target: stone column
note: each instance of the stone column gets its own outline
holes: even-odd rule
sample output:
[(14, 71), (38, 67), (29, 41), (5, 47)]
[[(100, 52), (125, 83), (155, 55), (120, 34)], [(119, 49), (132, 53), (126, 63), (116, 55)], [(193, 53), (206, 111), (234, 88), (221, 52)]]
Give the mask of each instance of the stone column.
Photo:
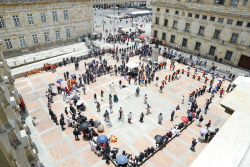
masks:
[(158, 49), (154, 48), (152, 48), (152, 58), (153, 60), (158, 62), (158, 56), (159, 54)]
[(8, 76), (11, 75), (11, 72), (9, 68), (8, 67), (6, 60), (4, 58), (2, 51), (2, 42), (0, 39), (0, 61), (3, 62), (4, 66), (3, 68), (4, 74)]

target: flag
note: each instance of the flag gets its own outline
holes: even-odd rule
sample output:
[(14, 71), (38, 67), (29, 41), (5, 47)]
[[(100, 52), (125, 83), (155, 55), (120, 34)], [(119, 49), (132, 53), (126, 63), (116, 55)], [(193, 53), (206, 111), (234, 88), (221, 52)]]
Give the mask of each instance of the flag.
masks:
[(128, 79), (125, 74), (124, 77), (128, 82)]
[(178, 106), (177, 104), (176, 110), (180, 110), (179, 104)]

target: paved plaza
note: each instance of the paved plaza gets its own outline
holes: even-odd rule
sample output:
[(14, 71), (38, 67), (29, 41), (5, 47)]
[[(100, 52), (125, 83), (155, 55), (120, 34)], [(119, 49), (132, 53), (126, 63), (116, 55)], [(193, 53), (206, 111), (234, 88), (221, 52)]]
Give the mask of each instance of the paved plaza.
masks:
[[(146, 87), (140, 87), (140, 97), (135, 97), (135, 90), (139, 85), (130, 84), (121, 76), (115, 76), (105, 75), (97, 78), (97, 82), (86, 85), (87, 91), (86, 95), (79, 95), (87, 107), (83, 114), (89, 119), (100, 120), (103, 125), (105, 125), (103, 114), (108, 109), (109, 84), (114, 82), (116, 91), (119, 99), (118, 103), (113, 104), (114, 113), (110, 114), (111, 121), (113, 126), (110, 129), (105, 126), (105, 130), (102, 134), (109, 136), (116, 135), (119, 141), (115, 143), (111, 143), (111, 146), (118, 147), (120, 152), (124, 150), (134, 156), (138, 154), (155, 143), (154, 136), (158, 134), (162, 135), (167, 132), (172, 126), (181, 122), (181, 116), (187, 116), (188, 93), (203, 86), (204, 82), (195, 80), (182, 74), (181, 78), (167, 83), (162, 93), (159, 92), (159, 87), (155, 86), (155, 82)], [(56, 73), (46, 72), (39, 74), (33, 75), (27, 78), (17, 78), (15, 82), (18, 92), (22, 95), (27, 106), (28, 113), (22, 115), (26, 118), (26, 122), (31, 132), (31, 139), (35, 143), (40, 161), (45, 166), (62, 167), (75, 166), (73, 167), (88, 166), (115, 166), (111, 163), (108, 165), (92, 151), (88, 141), (79, 136), (80, 140), (76, 142), (74, 136), (72, 127), (67, 127), (63, 132), (60, 126), (55, 125), (50, 118), (47, 107), (47, 99), (45, 95), (49, 83), (55, 83), (59, 79), (63, 79), (63, 74), (66, 70), (77, 76), (85, 72), (84, 65), (84, 60), (79, 63), (80, 69), (76, 72), (73, 64), (57, 68)], [(213, 101), (209, 108), (208, 113), (204, 115), (205, 100), (210, 97), (210, 93), (206, 93), (197, 99), (198, 106), (202, 108), (202, 113), (204, 120), (201, 127), (196, 126), (197, 120), (182, 132), (180, 136), (175, 138), (160, 151), (158, 152), (145, 163), (141, 166), (158, 167), (162, 166), (167, 167), (190, 166), (195, 159), (207, 145), (207, 143), (198, 143), (195, 152), (190, 151), (192, 138), (198, 138), (200, 129), (210, 120), (214, 126), (221, 128), (230, 117), (219, 104), (222, 100), (217, 93), (213, 99)], [(59, 119), (62, 112), (65, 116), (64, 108), (69, 106), (63, 99), (61, 95), (57, 95), (53, 99), (52, 109)], [(144, 117), (144, 123), (139, 123), (139, 116), (141, 112), (146, 113), (146, 105), (142, 103), (145, 93), (148, 97), (148, 102), (152, 107), (150, 115)], [(158, 86), (165, 76), (173, 73), (169, 69), (169, 59), (167, 68), (157, 72), (155, 75), (161, 77)], [(125, 122), (118, 122), (118, 109), (122, 106), (125, 117)], [(101, 112), (97, 112), (93, 97), (95, 92), (98, 96), (98, 100), (101, 105)], [(121, 64), (113, 60), (109, 54), (102, 57), (108, 61), (108, 65)], [(176, 112), (173, 123), (169, 120), (172, 112), (179, 103), (181, 109)], [(132, 124), (127, 124), (127, 115), (131, 111), (133, 116)], [(158, 114), (163, 113), (163, 121), (162, 125), (158, 125)], [(122, 79), (122, 84), (128, 86), (127, 88), (119, 89), (118, 81)], [(31, 117), (36, 117), (37, 127), (32, 126)], [(185, 65), (176, 63), (176, 69), (186, 68)], [(129, 59), (130, 61), (139, 62), (138, 56)], [(104, 102), (100, 98), (101, 90), (104, 90)], [(222, 86), (225, 90), (229, 83), (229, 81), (225, 81)], [(181, 97), (185, 95), (185, 103), (181, 105)], [(62, 87), (66, 86), (66, 82), (62, 81)], [(90, 62), (92, 58), (85, 61)], [(57, 92), (55, 86), (53, 91)], [(223, 97), (227, 97), (226, 93)]]

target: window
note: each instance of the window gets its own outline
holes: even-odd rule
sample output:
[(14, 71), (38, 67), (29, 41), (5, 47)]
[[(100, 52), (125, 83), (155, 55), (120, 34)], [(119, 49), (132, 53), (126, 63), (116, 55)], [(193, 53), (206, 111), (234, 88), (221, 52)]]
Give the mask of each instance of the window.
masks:
[(237, 25), (236, 23), (237, 26), (242, 26), (243, 22), (244, 21), (237, 21)]
[(162, 40), (165, 40), (166, 36), (166, 33), (162, 33)]
[(214, 0), (214, 4), (217, 4), (224, 5), (224, 1), (226, 0)]
[(185, 38), (183, 38), (182, 46), (186, 47), (187, 45), (187, 39)]
[(231, 0), (229, 6), (237, 6), (239, 0)]
[(155, 24), (159, 24), (159, 17), (156, 17), (156, 21)]
[(195, 18), (199, 19), (199, 14), (195, 14)]
[(233, 22), (233, 20), (229, 19), (228, 18), (227, 24), (232, 24)]
[(48, 33), (44, 33), (45, 38), (45, 42), (50, 42), (49, 33), (47, 32)]
[(157, 11), (160, 11), (160, 8), (157, 8)]
[(19, 37), (20, 45), (22, 47), (26, 47), (26, 45), (24, 37)]
[(6, 27), (3, 17), (0, 17), (0, 28), (5, 28)]
[(188, 17), (192, 17), (192, 13), (188, 13)]
[(56, 35), (56, 39), (59, 40), (61, 39), (60, 35), (60, 31), (55, 31)]
[(246, 6), (248, 1), (249, 0), (244, 0), (243, 5), (244, 6)]
[(34, 45), (38, 44), (38, 39), (37, 34), (33, 34), (32, 36)]
[(174, 43), (175, 41), (175, 35), (171, 35), (171, 41), (170, 42)]
[(203, 15), (202, 19), (205, 20), (207, 20), (207, 16), (205, 15)]
[(166, 9), (166, 13), (169, 13), (169, 9)]
[(41, 22), (44, 23), (46, 23), (46, 18), (45, 13), (40, 13), (41, 18)]
[(210, 55), (214, 55), (215, 53), (216, 47), (212, 46), (211, 45), (209, 52)]
[(232, 36), (231, 41), (232, 43), (236, 43), (239, 35), (235, 33), (233, 33)]
[(176, 29), (177, 29), (177, 21), (174, 20), (173, 24), (173, 28)]
[(32, 14), (27, 14), (28, 21), (29, 25), (34, 25), (34, 22)]
[(211, 17), (210, 20), (211, 21), (215, 21), (215, 17)]
[(218, 30), (215, 30), (214, 37), (215, 39), (219, 39), (220, 33), (222, 31)]
[(63, 11), (64, 15), (64, 20), (68, 20), (68, 11)]
[(14, 15), (16, 16), (11, 16), (13, 17), (14, 25), (16, 26), (20, 26), (20, 20), (18, 15)]
[(10, 39), (5, 39), (5, 44), (7, 49), (10, 50), (8, 49), (13, 49), (13, 47)]
[(66, 29), (66, 36), (67, 38), (71, 38), (71, 36), (70, 29)]
[(156, 30), (154, 30), (154, 37), (157, 38), (158, 31)]
[(224, 19), (225, 18), (219, 18), (218, 22), (221, 23), (223, 23)]
[(225, 59), (230, 61), (230, 60), (232, 56), (233, 52), (229, 51), (227, 51), (225, 57)]
[(52, 12), (53, 20), (55, 22), (59, 21), (58, 20), (57, 16), (57, 12)]
[(199, 52), (201, 44), (200, 42), (196, 42), (195, 49), (196, 50), (198, 50)]
[(175, 14), (178, 15), (179, 13), (179, 11), (175, 11)]
[(199, 33), (199, 35), (203, 35), (204, 33), (205, 26), (204, 28), (204, 26), (200, 26)]
[(186, 23), (185, 31), (189, 32), (190, 28), (190, 23)]
[[(248, 22), (246, 27), (250, 28), (250, 22)], [(0, 26), (0, 28), (1, 28), (1, 27)]]
[(167, 26), (168, 24), (168, 19), (165, 19), (164, 22), (164, 26)]

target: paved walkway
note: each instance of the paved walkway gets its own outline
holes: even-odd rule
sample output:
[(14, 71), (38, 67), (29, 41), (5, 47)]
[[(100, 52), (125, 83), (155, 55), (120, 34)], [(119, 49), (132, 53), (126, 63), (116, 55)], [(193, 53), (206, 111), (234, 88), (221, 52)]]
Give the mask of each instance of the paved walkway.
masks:
[[(98, 81), (87, 86), (87, 95), (80, 95), (81, 99), (85, 102), (87, 109), (83, 114), (89, 119), (100, 120), (103, 125), (104, 123), (103, 115), (106, 109), (109, 111), (108, 104), (109, 84), (114, 81), (116, 91), (120, 102), (114, 104), (114, 113), (110, 115), (113, 126), (110, 129), (105, 126), (104, 134), (109, 137), (114, 134), (118, 139), (118, 143), (112, 143), (111, 146), (120, 147), (120, 153), (123, 149), (134, 156), (138, 154), (154, 144), (154, 136), (158, 134), (165, 134), (172, 126), (181, 122), (181, 116), (186, 116), (188, 100), (185, 100), (185, 104), (181, 104), (181, 98), (183, 95), (187, 98), (189, 92), (203, 86), (205, 84), (182, 75), (180, 80), (176, 80), (169, 83), (164, 88), (163, 93), (159, 93), (159, 88), (152, 83), (149, 87), (140, 87), (140, 97), (134, 97), (135, 90), (138, 86), (133, 84), (129, 85), (125, 79), (119, 76), (114, 76), (106, 75), (96, 79)], [(58, 68), (56, 73), (45, 72), (26, 78), (17, 78), (15, 84), (19, 92), (23, 97), (26, 103), (28, 111), (26, 115), (26, 122), (30, 129), (31, 133), (31, 138), (37, 148), (39, 159), (44, 166), (59, 167), (66, 167), (71, 166), (78, 167), (82, 166), (86, 167), (91, 166), (95, 167), (104, 166), (113, 166), (112, 164), (108, 165), (91, 151), (89, 142), (80, 137), (80, 141), (75, 141), (74, 137), (72, 133), (73, 129), (68, 126), (63, 132), (60, 126), (56, 126), (50, 119), (47, 107), (47, 99), (45, 96), (49, 83), (55, 83), (59, 78), (63, 78), (63, 73), (67, 70), (72, 74), (81, 74), (85, 72), (84, 67), (84, 62), (80, 61), (80, 71), (75, 71), (73, 64)], [(197, 121), (189, 127), (178, 137), (172, 141), (161, 151), (156, 154), (141, 166), (157, 167), (162, 166), (166, 167), (189, 166), (199, 154), (206, 147), (207, 143), (199, 143), (196, 147), (196, 153), (190, 150), (192, 138), (198, 138), (200, 127), (194, 125)], [(224, 110), (219, 104), (222, 99), (215, 95), (207, 115), (203, 114), (205, 101), (211, 95), (207, 93), (197, 99), (198, 104), (202, 109), (202, 113), (204, 120), (201, 127), (205, 127), (204, 124), (211, 120), (213, 125), (221, 128), (230, 116)], [(56, 113), (58, 119), (60, 114), (64, 113), (64, 108), (69, 106), (63, 100), (61, 95), (57, 95), (54, 99), (52, 106), (52, 110)], [(139, 123), (139, 116), (141, 112), (146, 112), (146, 106), (143, 102), (143, 98), (146, 93), (148, 96), (148, 102), (152, 107), (150, 116), (145, 116), (144, 123)], [(97, 93), (101, 106), (101, 112), (97, 114), (93, 97), (93, 93)], [(160, 71), (155, 74), (160, 77), (160, 81), (168, 74), (173, 73), (169, 69), (169, 61), (168, 68)], [(118, 109), (122, 106), (125, 116), (125, 122), (118, 122)], [(170, 121), (170, 114), (179, 103), (181, 109), (176, 114), (173, 122)], [(127, 124), (127, 113), (132, 112), (133, 117), (132, 124)], [(108, 55), (103, 57), (107, 59), (109, 64), (122, 64), (116, 62)], [(163, 125), (157, 124), (159, 112), (163, 114)], [(128, 85), (127, 89), (119, 89), (118, 82), (121, 78), (123, 85)], [(37, 127), (32, 126), (31, 117), (36, 117)], [(100, 101), (100, 93), (103, 89), (105, 101)], [(183, 64), (177, 64), (176, 69), (186, 68)], [(134, 57), (129, 60), (139, 62), (138, 57)], [(224, 81), (223, 88), (227, 87), (228, 83)], [(66, 82), (64, 80), (61, 85), (66, 86)]]

